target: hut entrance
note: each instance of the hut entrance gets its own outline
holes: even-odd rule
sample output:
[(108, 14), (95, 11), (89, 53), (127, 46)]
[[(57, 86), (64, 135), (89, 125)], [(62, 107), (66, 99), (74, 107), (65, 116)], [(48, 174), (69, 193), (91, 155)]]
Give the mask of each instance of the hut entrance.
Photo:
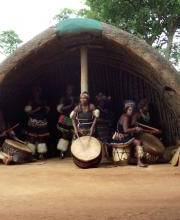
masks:
[(60, 97), (64, 95), (67, 85), (72, 84), (75, 88), (75, 96), (79, 96), (81, 90), (80, 85), (81, 78), (80, 75), (81, 70), (80, 59), (80, 49), (82, 45), (86, 45), (88, 49), (88, 81), (89, 91), (93, 102), (98, 92), (102, 92), (112, 97), (113, 110), (117, 120), (123, 109), (123, 103), (125, 99), (132, 99), (136, 102), (143, 98), (148, 98), (151, 102), (151, 108), (154, 125), (163, 129), (165, 144), (169, 145), (173, 143), (178, 135), (178, 128), (176, 115), (163, 96), (160, 82), (153, 78), (151, 65), (138, 58), (124, 47), (100, 38), (88, 37), (84, 35), (75, 40), (70, 39), (60, 42), (57, 37), (51, 41), (46, 45), (35, 52), (26, 57), (13, 68), (6, 75), (4, 79), (1, 83), (0, 94), (1, 105), (4, 110), (8, 121), (18, 121), (23, 119), (24, 115), (24, 107), (27, 103), (33, 86), (38, 85), (43, 88), (43, 94), (47, 102), (51, 108), (51, 126), (55, 128), (57, 117), (56, 107)]
[[(137, 103), (139, 100), (146, 97), (150, 100), (153, 123), (155, 127), (159, 127), (163, 129), (164, 139), (166, 145), (172, 144), (176, 137), (175, 136), (178, 132), (175, 127), (176, 121), (174, 113), (170, 110), (165, 101), (154, 87), (145, 79), (136, 74), (136, 71), (132, 72), (119, 68), (107, 63), (106, 64), (97, 62), (96, 63), (92, 63), (90, 58), (89, 67), (89, 91), (93, 102), (95, 102), (95, 98), (98, 93), (102, 92), (112, 97), (112, 107), (116, 120), (118, 119), (123, 109), (123, 103), (125, 99), (132, 99)], [(46, 66), (46, 65), (40, 67), (27, 78), (24, 75), (17, 84), (14, 84), (9, 81), (4, 83), (1, 88), (1, 99), (8, 121), (15, 121), (25, 119), (23, 111), (24, 107), (28, 100), (33, 86), (37, 85), (42, 87), (43, 95), (51, 109), (50, 124), (53, 132), (55, 132), (55, 126), (58, 115), (56, 111), (56, 107), (60, 98), (64, 95), (67, 85), (70, 84), (75, 87), (75, 96), (79, 97), (80, 91), (80, 65), (78, 61), (79, 55), (77, 58), (72, 60), (70, 59), (65, 62), (56, 61), (56, 62)], [(32, 75), (36, 75), (36, 76), (32, 81)]]

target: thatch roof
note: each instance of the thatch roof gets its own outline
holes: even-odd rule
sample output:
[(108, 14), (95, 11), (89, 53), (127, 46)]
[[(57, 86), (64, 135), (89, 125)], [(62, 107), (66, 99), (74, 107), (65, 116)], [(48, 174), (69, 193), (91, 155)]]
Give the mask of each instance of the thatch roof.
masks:
[[(106, 89), (113, 96), (118, 99), (129, 98), (133, 98), (137, 99), (147, 95), (153, 102), (157, 104), (162, 121), (165, 120), (167, 133), (173, 130), (171, 135), (173, 140), (177, 136), (180, 118), (180, 77), (170, 63), (163, 58), (159, 53), (145, 42), (130, 34), (124, 31), (103, 23), (89, 19), (69, 19), (53, 27), (51, 27), (20, 47), (0, 65), (0, 74), (3, 79), (1, 82), (0, 97), (5, 106), (16, 102), (17, 98), (24, 103), (30, 87), (36, 82), (48, 79), (45, 84), (50, 88), (59, 88), (57, 84), (57, 80), (68, 83), (68, 79), (72, 82), (79, 83), (79, 76), (80, 68), (79, 64), (80, 56), (80, 47), (85, 44), (88, 48), (90, 80), (90, 88), (93, 94), (99, 89)], [(60, 83), (60, 87), (64, 89), (64, 83)], [(51, 87), (47, 84), (49, 83), (56, 85)], [(161, 108), (166, 113), (161, 113)]]

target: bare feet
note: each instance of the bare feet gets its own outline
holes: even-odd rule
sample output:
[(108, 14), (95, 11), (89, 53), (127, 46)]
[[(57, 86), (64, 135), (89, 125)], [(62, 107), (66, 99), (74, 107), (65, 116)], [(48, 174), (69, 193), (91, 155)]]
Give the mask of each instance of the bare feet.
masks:
[(148, 167), (148, 165), (143, 163), (142, 161), (138, 161), (137, 166), (145, 168), (146, 167)]
[(46, 154), (44, 154), (40, 153), (39, 156), (39, 160), (46, 160), (47, 158)]
[(12, 161), (12, 156), (5, 156), (3, 160), (3, 161), (5, 165), (9, 165)]

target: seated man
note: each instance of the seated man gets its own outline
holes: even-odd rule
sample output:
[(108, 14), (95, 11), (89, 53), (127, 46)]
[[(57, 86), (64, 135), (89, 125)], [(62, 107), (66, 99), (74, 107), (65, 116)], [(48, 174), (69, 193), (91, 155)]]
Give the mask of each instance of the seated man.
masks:
[(160, 130), (156, 128), (150, 127), (152, 124), (152, 119), (150, 115), (149, 108), (149, 103), (147, 99), (143, 99), (139, 102), (138, 107), (138, 111), (135, 113), (134, 114), (132, 118), (132, 125), (139, 125), (141, 128), (141, 125), (144, 129), (144, 131), (148, 131), (146, 132), (154, 134), (159, 134), (160, 132)]
[[(150, 110), (150, 106), (149, 103), (147, 99), (141, 99), (138, 105), (138, 111), (133, 115), (132, 120), (132, 125), (135, 126), (141, 127), (143, 129), (142, 133), (139, 137), (142, 142), (144, 142), (144, 151), (145, 149), (144, 159), (150, 163), (154, 163), (156, 162), (162, 157), (163, 153), (163, 144), (161, 141), (162, 137), (161, 132), (162, 131), (155, 127), (153, 125), (157, 126), (159, 121), (157, 112), (155, 112), (155, 116)], [(152, 109), (155, 110), (155, 108)]]
[(9, 155), (4, 152), (3, 152), (2, 148), (3, 142), (4, 144), (5, 139), (10, 138), (8, 139), (13, 139), (15, 136), (15, 132), (14, 134), (13, 130), (9, 130), (9, 131), (4, 130), (2, 131), (1, 132), (0, 137), (1, 147), (0, 145), (1, 149), (0, 154), (0, 158), (3, 162), (4, 164), (9, 165), (12, 161), (13, 163), (13, 157)]
[(124, 112), (121, 116), (118, 121), (117, 128), (119, 133), (119, 137), (116, 139), (121, 143), (127, 143), (128, 145), (133, 144), (131, 145), (136, 147), (135, 148), (137, 156), (137, 165), (141, 167), (145, 167), (148, 166), (144, 164), (142, 160), (144, 152), (142, 144), (140, 140), (138, 139), (137, 134), (141, 132), (143, 129), (139, 127), (132, 126), (132, 118), (134, 110), (135, 104), (133, 101), (129, 100), (125, 101)]
[[(3, 146), (3, 144), (7, 144), (6, 141), (6, 139), (11, 139), (15, 141), (16, 141), (17, 144), (21, 142), (22, 144), (22, 141), (18, 139), (15, 133), (14, 129), (20, 125), (18, 124), (13, 125), (15, 126), (8, 126), (5, 122), (2, 111), (0, 111), (0, 158), (4, 164), (8, 165), (11, 164), (18, 164), (24, 162), (30, 162), (32, 158), (31, 157), (31, 156), (28, 158), (22, 157), (20, 153), (19, 155), (15, 149), (13, 152), (11, 148), (10, 150), (8, 146), (8, 154), (6, 151)], [(25, 145), (24, 148), (25, 149), (26, 149)], [(27, 150), (29, 150), (28, 147)], [(31, 153), (29, 154), (31, 155)]]
[(77, 137), (81, 136), (85, 136), (87, 135), (91, 136), (95, 134), (95, 129), (96, 123), (100, 113), (98, 109), (95, 109), (95, 106), (89, 102), (90, 97), (89, 96), (88, 92), (82, 92), (80, 96), (80, 104), (75, 107), (75, 109), (71, 112), (70, 116), (72, 119), (74, 130)]

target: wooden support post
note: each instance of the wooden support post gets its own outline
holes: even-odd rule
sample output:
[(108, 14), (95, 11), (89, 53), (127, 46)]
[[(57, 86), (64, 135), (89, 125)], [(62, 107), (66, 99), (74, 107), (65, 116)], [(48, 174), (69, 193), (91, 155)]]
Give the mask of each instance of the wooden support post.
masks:
[(85, 91), (89, 92), (88, 91), (88, 61), (87, 52), (87, 48), (83, 46), (82, 48), (81, 46), (81, 93)]

